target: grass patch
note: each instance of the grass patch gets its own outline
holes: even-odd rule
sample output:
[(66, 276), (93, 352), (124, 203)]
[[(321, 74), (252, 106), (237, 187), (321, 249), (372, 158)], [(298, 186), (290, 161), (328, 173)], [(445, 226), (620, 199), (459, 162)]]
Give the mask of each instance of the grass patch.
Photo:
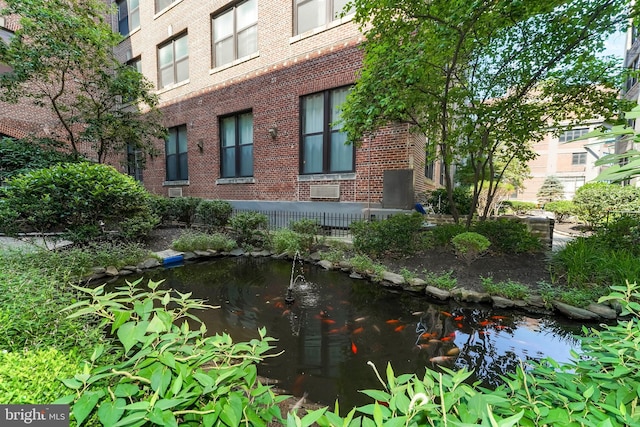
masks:
[(424, 279), (427, 285), (433, 286), (441, 289), (448, 290), (452, 290), (457, 284), (457, 279), (453, 275), (453, 271), (450, 271), (439, 274), (425, 270), (424, 273), (425, 277)]
[(527, 286), (508, 280), (495, 283), (494, 282), (492, 277), (481, 277), (482, 288), (491, 295), (499, 296), (514, 300), (522, 300), (530, 296), (530, 292)]
[(212, 250), (223, 251), (230, 251), (237, 247), (237, 245), (235, 241), (220, 233), (211, 233), (213, 234), (191, 231), (187, 231), (171, 244), (172, 248), (178, 251)]

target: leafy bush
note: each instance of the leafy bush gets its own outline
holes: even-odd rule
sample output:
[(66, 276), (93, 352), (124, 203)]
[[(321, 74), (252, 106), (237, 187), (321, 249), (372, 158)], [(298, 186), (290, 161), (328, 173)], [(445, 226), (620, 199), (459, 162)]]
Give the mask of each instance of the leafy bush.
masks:
[(355, 271), (362, 274), (366, 274), (374, 278), (379, 279), (381, 278), (384, 271), (384, 266), (376, 263), (368, 257), (364, 255), (355, 255), (349, 259), (349, 263)]
[[(451, 214), (451, 207), (448, 200), (446, 188), (439, 188), (426, 194), (426, 203), (430, 204), (438, 214)], [(458, 210), (459, 214), (465, 215), (471, 212), (472, 195), (469, 187), (456, 187), (453, 191), (453, 200)]]
[(220, 233), (211, 233), (213, 234), (190, 231), (186, 231), (180, 235), (180, 237), (171, 244), (172, 248), (178, 251), (182, 251), (209, 250), (209, 249), (219, 251), (227, 252), (232, 250), (237, 246), (235, 241)]
[[(126, 233), (130, 237), (134, 234), (130, 223), (122, 222), (123, 217), (133, 221), (136, 217), (144, 218), (144, 222), (153, 222), (146, 190), (137, 182), (130, 177), (122, 174), (112, 167), (102, 164), (80, 163), (65, 163), (45, 169), (36, 170), (9, 180), (3, 190), (6, 202), (17, 215), (19, 224), (27, 230), (34, 230), (42, 232), (56, 230), (66, 230), (78, 238), (94, 238), (101, 224), (123, 233), (121, 225), (129, 228)], [(144, 232), (148, 228), (138, 227), (138, 232)]]
[(528, 297), (530, 293), (528, 288), (524, 285), (509, 280), (496, 283), (495, 284), (492, 277), (481, 277), (482, 286), (485, 291), (490, 294), (514, 300), (522, 300)]
[(495, 252), (515, 254), (540, 251), (543, 245), (539, 238), (533, 235), (527, 228), (527, 225), (517, 219), (499, 218), (500, 219), (481, 221), (472, 225), (471, 230), (488, 238), (491, 243), (491, 250)]
[(268, 241), (268, 230), (269, 220), (266, 215), (258, 212), (240, 212), (231, 217), (229, 223), (235, 234), (236, 239), (239, 243), (253, 245), (265, 245)]
[(150, 194), (148, 199), (148, 203), (150, 207), (152, 213), (159, 218), (162, 223), (169, 222), (173, 220), (171, 209), (172, 201), (173, 199), (158, 195), (154, 194)]
[(292, 221), (290, 224), (290, 228), (301, 236), (301, 243), (305, 251), (310, 252), (313, 246), (317, 241), (317, 235), (321, 233), (321, 228), (319, 222), (313, 219), (304, 218), (297, 221)]
[[(259, 329), (259, 338), (245, 343), (234, 343), (228, 334), (206, 336), (206, 327), (189, 311), (214, 308), (183, 294), (158, 289), (159, 282), (149, 281), (147, 290), (138, 287), (142, 279), (116, 289), (115, 293), (105, 293), (104, 285), (93, 289), (77, 288), (89, 297), (68, 307), (71, 319), (82, 316), (99, 317), (115, 338), (112, 346), (96, 345), (87, 368), (62, 381), (73, 393), (55, 402), (71, 404), (72, 416), (79, 426), (91, 416), (96, 416), (101, 424), (107, 426), (130, 426), (150, 423), (164, 425), (178, 425), (178, 421), (191, 425), (221, 425), (234, 426), (254, 424), (265, 425), (272, 421), (283, 421), (277, 404), (288, 397), (282, 396), (276, 397), (270, 387), (261, 384), (258, 378), (256, 365), (265, 358), (273, 339), (265, 336), (265, 329)], [(116, 363), (101, 363), (105, 355), (116, 355)], [(190, 322), (201, 323), (198, 330), (191, 329)]]
[(410, 254), (415, 252), (418, 248), (417, 241), (417, 237), (422, 228), (423, 219), (422, 215), (416, 212), (411, 214), (398, 214), (379, 221), (356, 221), (351, 224), (351, 229), (353, 236), (353, 244), (356, 251), (369, 254), (373, 256), (378, 256), (384, 253), (399, 254)]
[(290, 229), (285, 228), (279, 229), (272, 233), (271, 242), (273, 251), (280, 254), (285, 253), (290, 256), (293, 256), (297, 253), (304, 253), (306, 249), (303, 243), (304, 237), (300, 234)]
[(465, 225), (452, 223), (450, 224), (442, 224), (428, 230), (425, 234), (430, 236), (432, 244), (437, 247), (445, 248), (449, 246), (453, 237), (457, 235), (466, 231)]
[(183, 223), (188, 227), (191, 227), (195, 216), (198, 205), (202, 202), (202, 199), (194, 197), (178, 197), (167, 199), (169, 200), (167, 216), (172, 220)]
[(222, 200), (202, 200), (197, 206), (195, 213), (196, 219), (197, 222), (210, 230), (217, 228), (226, 226), (232, 214), (233, 207), (229, 202)]
[(576, 208), (572, 201), (564, 200), (549, 202), (545, 204), (544, 209), (554, 213), (555, 219), (559, 222), (563, 222), (570, 216), (574, 215)]
[(466, 264), (469, 265), (481, 255), (491, 244), (488, 239), (480, 234), (473, 232), (464, 232), (452, 238), (451, 242), (456, 252), (457, 256), (465, 260)]
[(602, 245), (609, 248), (628, 251), (636, 256), (640, 256), (640, 214), (633, 215), (624, 215), (606, 224), (602, 230), (598, 231), (592, 240), (598, 242), (598, 245)]
[(536, 203), (523, 201), (509, 200), (502, 203), (508, 206), (518, 215), (524, 215), (533, 210), (537, 207)]
[(65, 353), (54, 348), (47, 348), (30, 351), (0, 352), (0, 402), (15, 404), (37, 404), (50, 403), (63, 396), (66, 392), (66, 387), (59, 380), (69, 376), (78, 370), (80, 363), (76, 355)]
[(587, 222), (591, 226), (603, 226), (607, 220), (612, 221), (619, 215), (614, 211), (638, 211), (640, 207), (640, 188), (633, 186), (621, 186), (616, 184), (598, 183), (588, 183), (577, 189), (573, 201), (576, 208), (576, 214), (580, 220)]
[(450, 271), (439, 274), (429, 271), (424, 272), (425, 277), (424, 279), (427, 285), (436, 287), (441, 289), (450, 290), (454, 288), (457, 284), (457, 279), (453, 275), (453, 271)]
[(24, 139), (0, 138), (0, 183), (15, 176), (39, 169), (48, 168), (57, 164), (84, 161), (84, 159), (77, 159), (73, 155), (60, 151), (55, 147), (60, 144), (46, 139)]

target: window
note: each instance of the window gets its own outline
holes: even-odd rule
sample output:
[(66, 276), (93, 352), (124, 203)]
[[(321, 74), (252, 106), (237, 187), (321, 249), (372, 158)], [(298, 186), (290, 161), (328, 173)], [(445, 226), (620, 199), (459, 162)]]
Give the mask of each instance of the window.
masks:
[(433, 161), (427, 161), (425, 164), (425, 177), (432, 180), (434, 179), (435, 165)]
[(118, 30), (120, 34), (124, 36), (128, 35), (131, 31), (140, 27), (139, 0), (117, 0), (118, 12)]
[(143, 178), (142, 173), (143, 167), (142, 169), (143, 163), (142, 150), (137, 149), (131, 145), (127, 145), (127, 173), (136, 180), (141, 182)]
[(319, 27), (339, 18), (348, 0), (295, 0), (295, 34), (301, 34), (314, 28)]
[(577, 129), (567, 130), (562, 134), (561, 134), (559, 138), (559, 142), (569, 142), (584, 135), (589, 132), (589, 128), (580, 128), (582, 129)]
[(165, 144), (166, 162), (166, 181), (179, 181), (188, 180), (187, 146), (187, 129), (185, 125), (169, 128), (169, 134)]
[(155, 9), (156, 13), (157, 13), (163, 10), (169, 6), (177, 0), (155, 0)]
[[(0, 43), (6, 43), (8, 44), (14, 33), (11, 31), (1, 26), (0, 27)], [(12, 68), (0, 62), (0, 74), (9, 73), (12, 69)], [(0, 20), (0, 24), (4, 23)]]
[(257, 4), (257, 0), (247, 0), (213, 18), (213, 42), (214, 62), (213, 66), (221, 66), (254, 53), (258, 51), (257, 40), (257, 21), (258, 17)]
[(159, 78), (159, 89), (187, 80), (189, 76), (188, 57), (188, 38), (186, 33), (159, 47), (158, 52)]
[(141, 62), (141, 58), (139, 57), (131, 59), (127, 63), (127, 65), (131, 67), (140, 73), (142, 73)]
[(355, 169), (354, 154), (355, 150), (353, 145), (345, 145), (347, 135), (342, 130), (342, 125), (338, 123), (341, 105), (345, 100), (350, 88), (340, 88), (303, 97), (301, 101), (301, 174), (351, 172)]
[(241, 114), (220, 118), (221, 167), (221, 178), (246, 177), (253, 176), (253, 117), (251, 112), (247, 112)]
[(572, 165), (584, 165), (586, 164), (587, 154), (586, 152), (581, 152), (577, 153), (573, 153), (572, 156)]

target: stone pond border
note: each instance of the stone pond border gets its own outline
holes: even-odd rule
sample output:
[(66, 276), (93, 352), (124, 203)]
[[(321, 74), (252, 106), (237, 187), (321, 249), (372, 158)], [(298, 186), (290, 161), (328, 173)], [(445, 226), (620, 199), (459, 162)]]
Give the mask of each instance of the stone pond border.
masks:
[[(617, 319), (620, 312), (620, 307), (594, 303), (585, 308), (580, 308), (555, 300), (548, 306), (540, 295), (533, 295), (524, 300), (512, 300), (502, 297), (474, 291), (463, 288), (455, 288), (450, 291), (427, 285), (424, 280), (417, 278), (406, 281), (402, 275), (385, 270), (378, 278), (371, 272), (357, 272), (346, 260), (336, 264), (322, 258), (318, 251), (300, 259), (306, 262), (317, 265), (327, 270), (339, 270), (349, 274), (351, 278), (369, 280), (390, 289), (402, 290), (443, 302), (449, 300), (460, 302), (485, 304), (502, 309), (508, 308), (517, 309), (536, 314), (550, 314), (557, 312), (572, 320), (580, 320), (593, 322), (602, 321), (611, 321)], [(185, 262), (194, 262), (210, 258), (247, 256), (258, 257), (271, 257), (277, 259), (294, 259), (286, 254), (276, 254), (267, 250), (247, 252), (239, 248), (229, 252), (220, 252), (213, 250), (186, 252), (181, 252), (170, 249), (153, 253), (153, 256), (134, 266), (125, 266), (119, 269), (112, 266), (100, 267), (94, 267), (91, 274), (83, 278), (83, 282), (89, 282), (142, 273), (146, 270), (179, 265)]]

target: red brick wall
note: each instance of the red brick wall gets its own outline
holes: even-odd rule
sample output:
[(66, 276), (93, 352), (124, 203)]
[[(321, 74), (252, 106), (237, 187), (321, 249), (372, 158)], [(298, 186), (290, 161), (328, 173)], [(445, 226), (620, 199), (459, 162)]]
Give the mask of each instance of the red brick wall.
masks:
[[(189, 170), (189, 185), (183, 187), (183, 196), (237, 200), (310, 200), (309, 185), (340, 183), (340, 201), (377, 202), (382, 198), (382, 177), (385, 169), (406, 169), (411, 167), (411, 159), (418, 146), (419, 140), (402, 125), (391, 126), (377, 133), (372, 141), (366, 141), (357, 149), (355, 179), (332, 181), (299, 181), (299, 99), (304, 95), (353, 83), (362, 58), (361, 52), (354, 44), (345, 48), (260, 75), (182, 99), (164, 108), (165, 124), (169, 127), (187, 124)], [(219, 175), (219, 116), (251, 109), (254, 114), (254, 183), (234, 184), (216, 184)], [(165, 178), (164, 155), (150, 162), (144, 174), (144, 185), (153, 192), (166, 195), (169, 191), (162, 185)], [(278, 135), (274, 140), (268, 135), (268, 128), (277, 126)], [(202, 140), (203, 151), (196, 145)], [(165, 152), (161, 142), (158, 148)]]

